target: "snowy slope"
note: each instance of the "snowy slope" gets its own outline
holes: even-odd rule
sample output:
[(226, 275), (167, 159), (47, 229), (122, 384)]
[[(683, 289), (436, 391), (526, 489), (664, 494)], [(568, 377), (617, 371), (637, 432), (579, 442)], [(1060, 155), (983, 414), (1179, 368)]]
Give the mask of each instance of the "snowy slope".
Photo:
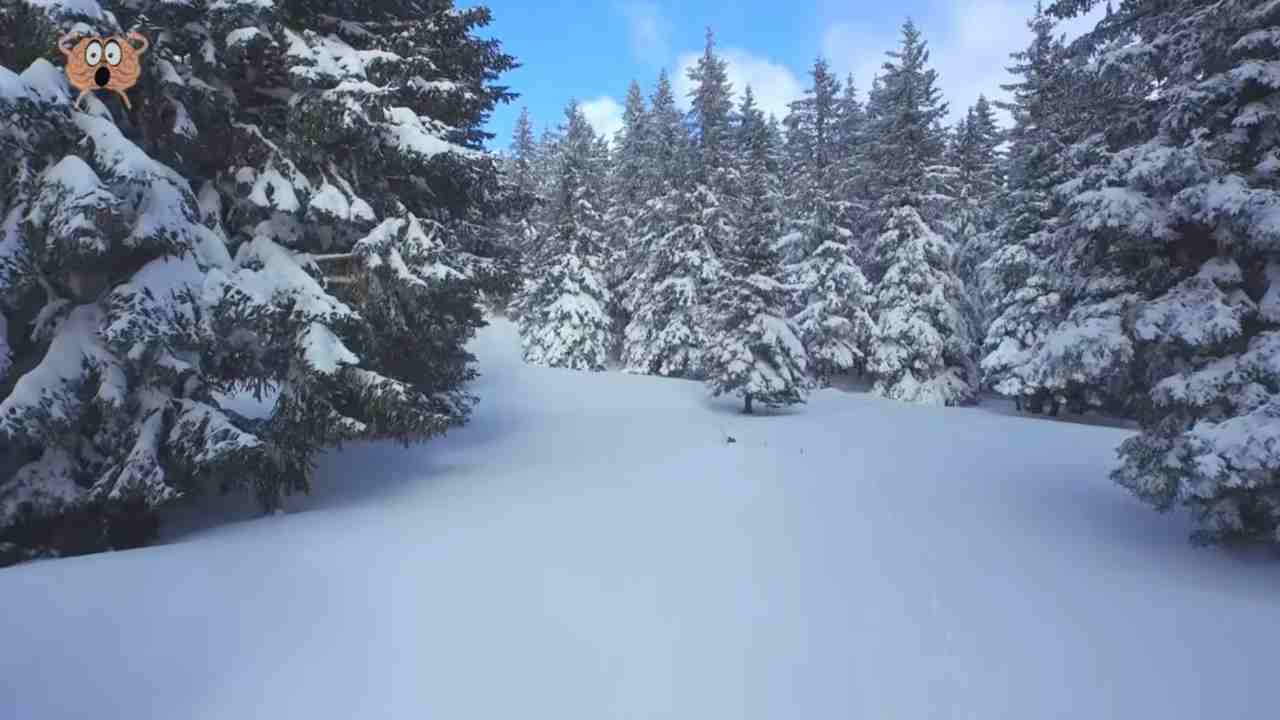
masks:
[(745, 419), (730, 401), (710, 404), (697, 384), (616, 374), (585, 374), (523, 366), (513, 329), (503, 321), (486, 331), (475, 345), (485, 376), (475, 389), (483, 399), (471, 425), (441, 441), (407, 450), (381, 445), (348, 448), (325, 459), (317, 492), (286, 515), (199, 531), (161, 547), (25, 565), (0, 572), (0, 717), (36, 720), (83, 718), (158, 719), (545, 718), (559, 720), (618, 718), (1011, 718), (1259, 718), (1274, 712), (1274, 656), (1280, 644), (1280, 575), (1274, 563), (1191, 548), (1182, 518), (1151, 514), (1106, 479), (1122, 430), (1010, 418), (977, 410), (921, 408), (828, 390), (797, 413)]

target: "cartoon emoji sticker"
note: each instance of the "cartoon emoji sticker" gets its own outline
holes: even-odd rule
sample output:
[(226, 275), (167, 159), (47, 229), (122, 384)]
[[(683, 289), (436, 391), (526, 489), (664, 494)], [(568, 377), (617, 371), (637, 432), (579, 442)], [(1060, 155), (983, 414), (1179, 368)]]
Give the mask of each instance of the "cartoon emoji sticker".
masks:
[[(101, 89), (113, 91), (121, 97), (126, 108), (131, 109), (131, 105), (126, 93), (138, 80), (141, 74), (140, 56), (148, 49), (149, 43), (140, 33), (132, 32), (125, 37), (113, 36), (104, 39), (97, 36), (82, 37), (77, 33), (69, 33), (58, 40), (58, 49), (67, 57), (66, 72), (72, 87), (81, 91), (75, 102), (76, 107), (80, 108), (83, 98), (94, 91)], [(131, 41), (139, 42), (141, 47), (134, 47)]]

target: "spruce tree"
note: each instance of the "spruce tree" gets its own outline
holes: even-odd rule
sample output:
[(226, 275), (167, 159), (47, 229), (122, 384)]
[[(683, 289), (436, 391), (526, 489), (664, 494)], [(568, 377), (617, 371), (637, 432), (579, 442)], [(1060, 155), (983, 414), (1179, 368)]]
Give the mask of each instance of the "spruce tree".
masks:
[(973, 360), (973, 332), (966, 311), (968, 301), (965, 288), (954, 272), (951, 242), (937, 232), (950, 198), (944, 195), (944, 181), (953, 175), (942, 168), (946, 137), (940, 121), (947, 110), (936, 87), (937, 72), (927, 66), (928, 48), (910, 19), (903, 25), (900, 49), (892, 51), (873, 90), (869, 161), (874, 169), (873, 188), (880, 196), (877, 215), (883, 217), (882, 230), (871, 249), (871, 263), (877, 278), (872, 356), (868, 368), (875, 378), (874, 392), (888, 397), (914, 402), (953, 405), (973, 400), (976, 369)]
[(557, 188), (551, 209), (551, 225), (544, 236), (540, 266), (535, 267), (519, 304), (522, 310), (519, 322), (526, 362), (539, 365), (587, 370), (605, 370), (612, 341), (612, 322), (608, 312), (610, 296), (604, 269), (604, 255), (607, 250), (602, 210), (604, 183), (599, 141), (576, 101), (566, 108), (559, 157)]
[(1007, 192), (1002, 216), (992, 234), (994, 246), (990, 256), (976, 270), (978, 292), (992, 317), (985, 335), (981, 365), (984, 385), (1015, 400), (1019, 409), (1040, 412), (1053, 404), (1039, 376), (1038, 356), (1047, 335), (1061, 318), (1060, 283), (1050, 264), (1055, 250), (1054, 231), (1061, 208), (1053, 189), (1066, 179), (1065, 153), (1068, 141), (1061, 110), (1068, 102), (1067, 77), (1069, 59), (1062, 40), (1054, 36), (1054, 20), (1039, 9), (1028, 23), (1034, 37), (1026, 49), (1012, 54), (1010, 70), (1018, 79), (1003, 86), (1013, 99), (1003, 105), (1015, 121), (1009, 132)]
[[(1143, 397), (1161, 368), (1148, 368), (1132, 333), (1132, 319), (1147, 298), (1161, 295), (1182, 271), (1162, 247), (1173, 235), (1176, 216), (1165, 211), (1200, 163), (1195, 153), (1182, 155), (1159, 148), (1153, 156), (1145, 154), (1158, 127), (1157, 104), (1150, 100), (1158, 83), (1154, 73), (1142, 63), (1109, 61), (1142, 44), (1135, 26), (1125, 24), (1116, 32), (1090, 33), (1073, 43), (1073, 62), (1064, 66), (1067, 98), (1079, 110), (1070, 114), (1060, 130), (1067, 141), (1065, 179), (1054, 190), (1061, 208), (1052, 227), (1050, 264), (1060, 296), (1059, 318), (1046, 335), (1034, 359), (1034, 378), (1048, 398), (1051, 414), (1063, 406), (1077, 413), (1094, 410), (1130, 417), (1141, 411)], [(1104, 19), (1098, 29), (1116, 26)]]
[(912, 20), (903, 23), (899, 48), (886, 53), (890, 59), (883, 64), (882, 71), (873, 87), (869, 102), (869, 142), (866, 149), (872, 192), (877, 199), (877, 221), (881, 226), (894, 209), (904, 206), (914, 207), (928, 223), (935, 223), (944, 219), (947, 208), (944, 190), (952, 176), (942, 168), (948, 138), (942, 123), (949, 109), (937, 86), (937, 71), (928, 66), (929, 54), (927, 43)]
[(945, 239), (930, 229), (913, 206), (905, 205), (894, 210), (873, 251), (888, 264), (875, 296), (876, 324), (869, 370), (875, 379), (873, 390), (877, 395), (908, 402), (937, 405), (962, 405), (974, 400), (971, 336), (959, 299), (964, 289), (950, 270), (952, 249)]
[(732, 85), (728, 79), (726, 62), (715, 53), (714, 33), (708, 28), (703, 55), (688, 72), (688, 78), (695, 84), (689, 93), (691, 107), (689, 121), (694, 131), (693, 144), (693, 186), (690, 190), (700, 208), (695, 220), (714, 253), (733, 245), (737, 219), (738, 179), (732, 134)]
[[(1060, 234), (1071, 243), (1067, 251), (1088, 288), (1128, 281), (1107, 299), (1083, 292), (1068, 298), (1073, 314), (1129, 293), (1129, 301), (1112, 330), (1113, 344), (1130, 351), (1129, 378), (1136, 389), (1150, 389), (1139, 409), (1142, 433), (1123, 442), (1116, 481), (1162, 511), (1180, 505), (1190, 508), (1199, 525), (1195, 538), (1203, 542), (1280, 543), (1280, 252), (1280, 225), (1275, 221), (1280, 195), (1275, 179), (1280, 151), (1280, 88), (1271, 69), (1280, 50), (1280, 7), (1274, 3), (1128, 0), (1076, 45), (1097, 53), (1098, 82), (1125, 88), (1133, 111), (1118, 115), (1093, 115), (1094, 131), (1106, 142), (1087, 141), (1094, 154), (1072, 182), (1073, 199)], [(1070, 352), (1090, 352), (1096, 341), (1061, 331), (1056, 339)], [(1059, 2), (1049, 9), (1061, 15), (1089, 9), (1090, 2)], [(1099, 381), (1094, 392), (1107, 394), (1106, 385)]]
[(504, 178), (511, 188), (511, 196), (504, 228), (509, 243), (522, 256), (532, 250), (537, 236), (534, 214), (535, 207), (538, 202), (541, 180), (537, 176), (537, 147), (532, 124), (527, 107), (522, 107), (513, 130), (511, 147), (504, 164)]
[[(316, 451), (346, 439), (382, 437), (419, 440), (465, 421), (473, 401), (463, 388), (474, 373), (465, 343), (482, 323), (478, 295), (509, 277), (509, 266), (493, 260), (493, 223), (500, 195), (496, 161), (482, 150), (484, 121), (495, 104), (512, 96), (493, 79), (515, 63), (496, 42), (474, 36), (490, 17), (483, 7), (455, 11), (449, 3), (382, 2), (376, 9), (226, 2), (211, 7), (163, 2), (58, 3), (22, 16), (21, 36), (56, 37), (69, 30), (104, 35), (139, 29), (153, 41), (130, 108), (112, 96), (86, 98), (84, 113), (72, 107), (63, 72), (41, 57), (18, 72), (0, 67), (0, 112), (18, 124), (5, 126), (0, 213), (0, 308), (8, 330), (10, 365), (0, 385), (0, 538), (47, 550), (72, 516), (84, 536), (62, 552), (143, 543), (153, 524), (150, 508), (211, 486), (252, 488), (269, 509), (287, 492), (306, 488)], [(246, 418), (232, 409), (228, 395), (266, 391), (274, 400), (266, 417)]]
[(861, 265), (865, 239), (868, 235), (874, 215), (871, 211), (876, 203), (870, 193), (869, 172), (867, 166), (867, 142), (869, 134), (867, 112), (859, 98), (852, 73), (845, 80), (843, 91), (836, 105), (836, 133), (834, 143), (834, 158), (836, 181), (836, 191), (843, 203), (844, 216), (839, 223), (852, 231), (851, 249), (858, 264)]
[(745, 90), (739, 116), (739, 145), (742, 149), (740, 222), (734, 247), (727, 251), (719, 285), (713, 293), (710, 311), (711, 340), (706, 357), (708, 385), (714, 395), (733, 394), (743, 399), (745, 413), (752, 413), (756, 402), (772, 407), (802, 403), (809, 383), (806, 351), (785, 315), (787, 289), (781, 281), (780, 257), (772, 245), (780, 224), (780, 195), (776, 173), (772, 170), (771, 134), (762, 113), (756, 108), (750, 87)]
[(714, 188), (732, 182), (727, 169), (730, 141), (728, 119), (730, 94), (723, 64), (710, 45), (698, 67), (690, 71), (714, 86), (704, 90), (700, 84), (692, 93), (706, 95), (695, 107), (694, 120), (709, 112), (698, 140), (689, 138), (665, 72), (661, 74), (650, 107), (651, 127), (649, 156), (655, 171), (647, 175), (654, 188), (643, 217), (640, 233), (645, 263), (635, 277), (639, 291), (630, 294), (636, 299), (623, 341), (622, 362), (628, 372), (700, 379), (704, 375), (703, 356), (708, 336), (706, 307), (709, 293), (719, 274), (717, 247), (731, 236), (730, 216)]
[[(836, 235), (846, 215), (837, 195), (840, 180), (837, 168), (839, 153), (839, 121), (840, 83), (831, 73), (825, 59), (817, 58), (811, 71), (812, 83), (802, 98), (791, 103), (787, 117), (783, 121), (787, 129), (787, 223), (783, 246), (788, 262), (802, 261), (815, 246), (814, 233)], [(816, 230), (812, 225), (815, 221), (821, 224)]]
[[(978, 266), (990, 256), (994, 239), (993, 232), (1000, 216), (999, 206), (1005, 191), (1004, 162), (999, 149), (1005, 137), (996, 123), (993, 105), (982, 94), (958, 125), (953, 138), (951, 165), (957, 170), (953, 185), (956, 191), (951, 217), (957, 254), (957, 273), (967, 287), (975, 289), (980, 285)], [(985, 325), (986, 318), (977, 313), (974, 319)]]
[(811, 360), (811, 367), (820, 381), (864, 366), (875, 324), (868, 313), (871, 303), (868, 285), (854, 258), (853, 231), (845, 224), (851, 219), (846, 178), (847, 166), (841, 163), (842, 138), (841, 115), (840, 85), (821, 58), (816, 61), (812, 72), (813, 84), (804, 98), (792, 104), (787, 123), (795, 131), (789, 177), (792, 193), (785, 247), (794, 260), (787, 269), (787, 277), (795, 289), (792, 305), (793, 319)]
[(609, 171), (609, 213), (606, 219), (606, 233), (610, 250), (607, 266), (612, 299), (610, 314), (614, 321), (615, 355), (621, 355), (620, 344), (635, 304), (628, 294), (637, 291), (634, 280), (643, 262), (645, 247), (641, 234), (642, 223), (653, 182), (647, 175), (652, 172), (651, 160), (644, 155), (648, 148), (649, 119), (647, 104), (639, 84), (633, 80), (629, 87), (624, 107), (622, 128), (616, 133)]

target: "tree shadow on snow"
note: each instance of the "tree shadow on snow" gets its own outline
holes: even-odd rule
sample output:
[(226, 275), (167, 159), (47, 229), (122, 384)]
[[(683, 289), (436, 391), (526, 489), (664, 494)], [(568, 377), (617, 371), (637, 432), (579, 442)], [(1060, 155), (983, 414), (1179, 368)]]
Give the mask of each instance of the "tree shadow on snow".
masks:
[[(1078, 473), (1068, 471), (1066, 480), (1039, 483), (1033, 476), (1012, 485), (1018, 490), (998, 493), (1005, 500), (1009, 516), (1028, 535), (1039, 536), (1052, 550), (1067, 555), (1080, 552), (1105, 552), (1110, 567), (1118, 572), (1147, 574), (1198, 588), (1246, 594), (1266, 603), (1280, 596), (1280, 553), (1269, 549), (1236, 549), (1196, 546), (1189, 540), (1193, 523), (1184, 509), (1159, 514), (1104, 477), (1093, 481), (1084, 475), (1097, 469), (1082, 465)], [(1098, 578), (1100, 588), (1105, 588), (1105, 578)], [(1078, 567), (1090, 567), (1095, 563), (1079, 563)]]
[(803, 404), (773, 408), (757, 403), (754, 406), (752, 414), (743, 413), (743, 403), (742, 398), (723, 396), (718, 398), (708, 397), (702, 404), (716, 416), (726, 416), (739, 418), (746, 420), (796, 416), (804, 414), (807, 405)]
[[(450, 460), (459, 456), (474, 456), (476, 448), (494, 445), (519, 425), (513, 417), (486, 417), (481, 421), (450, 430), (446, 435), (406, 446), (393, 440), (351, 442), (320, 454), (309, 492), (290, 495), (284, 499), (282, 513), (286, 515), (359, 506), (387, 500), (429, 487), (437, 487), (466, 479), (475, 482), (479, 469)], [(251, 490), (237, 487), (225, 495), (211, 489), (188, 503), (179, 504), (162, 511), (161, 544), (181, 542), (193, 536), (225, 526), (251, 521), (269, 521)]]

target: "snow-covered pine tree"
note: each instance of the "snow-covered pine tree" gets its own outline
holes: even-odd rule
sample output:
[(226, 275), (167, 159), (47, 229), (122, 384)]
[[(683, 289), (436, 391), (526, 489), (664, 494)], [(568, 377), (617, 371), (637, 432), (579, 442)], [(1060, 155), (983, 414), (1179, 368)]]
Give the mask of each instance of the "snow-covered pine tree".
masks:
[(550, 226), (543, 238), (539, 266), (535, 267), (519, 304), (522, 309), (519, 321), (526, 361), (532, 364), (586, 370), (605, 370), (612, 345), (612, 322), (608, 312), (610, 300), (603, 259), (606, 248), (602, 210), (604, 183), (599, 141), (576, 101), (568, 105), (560, 143), (556, 193), (551, 202)]
[[(493, 105), (511, 96), (492, 79), (514, 63), (495, 42), (472, 34), (490, 17), (483, 7), (457, 11), (447, 3), (379, 2), (376, 7), (314, 9), (229, 0), (215, 4), (42, 1), (20, 14), (22, 37), (55, 37), (70, 29), (105, 34), (140, 28), (152, 41), (130, 111), (113, 97), (88, 98), (86, 113), (72, 109), (63, 72), (41, 58), (20, 73), (0, 67), (1, 113), (20, 122), (4, 126), (0, 301), (11, 342), (12, 365), (0, 382), (0, 535), (30, 547), (70, 551), (143, 543), (152, 525), (148, 509), (211, 484), (253, 488), (267, 508), (278, 504), (283, 493), (306, 487), (315, 451), (355, 437), (424, 438), (465, 420), (472, 400), (462, 389), (473, 373), (464, 343), (482, 322), (477, 300), (481, 280), (499, 275), (484, 257), (497, 184), (496, 163), (480, 150), (482, 123)], [(227, 397), (248, 391), (268, 391), (275, 400), (264, 418), (245, 417)]]
[(532, 250), (536, 242), (537, 232), (534, 217), (535, 206), (539, 201), (541, 179), (537, 177), (537, 145), (527, 106), (522, 108), (514, 127), (510, 149), (504, 159), (504, 176), (511, 189), (511, 196), (507, 209), (503, 230), (507, 237), (507, 242), (522, 256)]
[(776, 242), (784, 264), (789, 265), (798, 262), (806, 256), (800, 229), (804, 219), (811, 215), (811, 199), (813, 194), (811, 164), (813, 140), (807, 98), (802, 98), (790, 103), (788, 112), (781, 122), (784, 131), (784, 141), (780, 154), (782, 160), (783, 214), (782, 234)]
[(876, 227), (882, 228), (897, 207), (913, 206), (927, 223), (936, 225), (945, 219), (951, 198), (945, 194), (953, 175), (944, 164), (948, 135), (942, 123), (949, 109), (937, 86), (937, 71), (928, 66), (929, 54), (927, 43), (912, 20), (907, 18), (902, 27), (900, 47), (886, 53), (888, 57), (874, 83), (868, 104), (867, 172), (872, 194), (877, 198)]
[(694, 183), (690, 191), (700, 208), (698, 222), (707, 241), (714, 252), (733, 246), (736, 229), (736, 206), (739, 184), (732, 134), (733, 90), (725, 60), (716, 54), (713, 32), (707, 29), (703, 56), (688, 71), (688, 78), (695, 84), (689, 93), (690, 105), (690, 123), (694, 130), (692, 176)]
[[(678, 108), (670, 78), (666, 71), (661, 70), (649, 103), (649, 131), (645, 134), (642, 155), (646, 160), (646, 167), (643, 176), (650, 185), (644, 192), (646, 198), (665, 199), (674, 193), (683, 191), (681, 183), (687, 180), (692, 162), (692, 153), (682, 114)], [(651, 237), (660, 237), (670, 227), (654, 229), (641, 226), (642, 234)]]
[(952, 246), (925, 223), (913, 206), (904, 205), (894, 210), (873, 250), (888, 265), (875, 295), (876, 321), (872, 355), (867, 369), (875, 378), (874, 393), (893, 399), (923, 404), (944, 405), (967, 404), (974, 399), (971, 333), (958, 299), (964, 289), (950, 269)]
[[(1112, 281), (1114, 267), (1129, 268), (1135, 293), (1115, 333), (1132, 349), (1134, 376), (1152, 391), (1140, 414), (1143, 433), (1124, 442), (1116, 481), (1159, 509), (1188, 506), (1198, 521), (1197, 541), (1280, 544), (1280, 250), (1280, 70), (1280, 4), (1244, 0), (1163, 2), (1126, 0), (1080, 44), (1100, 48), (1101, 80), (1142, 81), (1148, 92), (1134, 95), (1136, 112), (1098, 123), (1108, 143), (1071, 189), (1074, 199), (1067, 221), (1078, 243), (1094, 251), (1094, 264), (1080, 266), (1094, 283)], [(1090, 8), (1091, 2), (1057, 2), (1049, 11), (1067, 15)], [(1089, 343), (1075, 343), (1074, 352), (1090, 352)]]
[(1131, 149), (1149, 140), (1157, 125), (1149, 98), (1159, 83), (1137, 63), (1109, 61), (1141, 45), (1130, 24), (1114, 25), (1116, 15), (1099, 22), (1119, 32), (1089, 33), (1073, 43), (1071, 61), (1062, 67), (1065, 95), (1074, 110), (1060, 119), (1059, 131), (1069, 145), (1065, 154), (1067, 180), (1055, 186), (1056, 216), (1048, 242), (1053, 249), (1049, 263), (1060, 297), (1059, 319), (1048, 332), (1034, 358), (1031, 376), (1049, 398), (1049, 412), (1054, 415), (1062, 405), (1077, 413), (1093, 409), (1120, 415), (1135, 415), (1151, 381), (1140, 360), (1128, 326), (1144, 295), (1159, 294), (1170, 277), (1170, 260), (1157, 251), (1170, 230), (1162, 208), (1185, 180), (1178, 175), (1189, 168), (1175, 165), (1156, 170)]
[(633, 81), (629, 86), (622, 117), (623, 125), (615, 137), (609, 173), (609, 214), (606, 220), (606, 233), (611, 251), (607, 269), (612, 300), (610, 313), (614, 321), (614, 339), (620, 343), (630, 319), (633, 302), (627, 295), (636, 290), (635, 281), (643, 264), (646, 247), (641, 233), (642, 221), (655, 184), (649, 174), (654, 171), (651, 159), (644, 154), (652, 147), (648, 139), (649, 117), (645, 98), (638, 82)]
[(865, 166), (868, 131), (867, 114), (859, 98), (853, 75), (846, 77), (842, 93), (835, 106), (836, 132), (834, 143), (834, 157), (837, 192), (843, 203), (845, 215), (839, 223), (853, 232), (851, 246), (856, 262), (861, 265), (866, 240), (874, 229), (868, 225), (875, 217), (871, 211), (876, 202), (871, 196), (867, 170)]
[[(722, 150), (702, 154), (689, 137), (674, 98), (668, 76), (662, 72), (650, 104), (651, 132), (648, 139), (650, 151), (646, 153), (656, 172), (647, 175), (654, 185), (641, 223), (640, 236), (645, 248), (644, 264), (635, 279), (639, 290), (628, 293), (635, 301), (623, 341), (622, 361), (627, 372), (691, 378), (703, 377), (703, 353), (707, 339), (705, 312), (708, 292), (719, 272), (717, 255), (708, 236), (708, 220), (724, 219), (723, 212), (704, 213), (716, 199), (702, 178), (721, 178), (716, 166)], [(712, 52), (712, 81), (727, 83), (721, 62)], [(715, 142), (729, 142), (728, 127), (721, 128), (714, 119), (710, 124)], [(719, 114), (724, 102), (710, 102), (710, 92), (706, 106)], [(723, 89), (723, 100), (728, 101), (730, 91)], [(714, 221), (713, 228), (722, 229), (724, 225)], [(728, 110), (722, 111), (727, 124)]]
[[(993, 250), (993, 231), (1000, 218), (1000, 206), (1004, 193), (1004, 161), (999, 150), (1005, 136), (996, 123), (993, 105), (981, 94), (976, 103), (969, 108), (953, 136), (950, 164), (957, 170), (953, 185), (956, 195), (950, 214), (952, 224), (955, 229), (953, 242), (956, 247), (956, 270), (961, 280), (973, 291), (980, 286), (977, 267), (988, 258)], [(984, 328), (987, 319), (982, 312), (975, 312), (975, 320)]]
[(818, 57), (810, 73), (812, 84), (801, 98), (790, 103), (783, 125), (787, 128), (785, 154), (787, 162), (785, 182), (787, 192), (786, 197), (784, 235), (781, 240), (784, 260), (789, 263), (801, 262), (813, 248), (813, 231), (810, 227), (818, 213), (824, 215), (822, 231), (833, 233), (843, 218), (841, 209), (830, 205), (840, 200), (834, 194), (837, 178), (835, 167), (839, 151), (838, 105), (841, 86), (824, 59)]
[(840, 162), (841, 137), (840, 86), (823, 59), (816, 60), (811, 75), (814, 81), (803, 99), (793, 102), (786, 124), (794, 131), (789, 163), (791, 196), (784, 248), (793, 260), (786, 268), (786, 278), (795, 289), (790, 310), (811, 361), (811, 368), (820, 382), (827, 382), (832, 376), (864, 367), (874, 327), (869, 311), (871, 304), (869, 286), (854, 259), (852, 230), (845, 224), (851, 219), (846, 178), (848, 167)]
[(949, 198), (942, 194), (943, 181), (953, 175), (941, 169), (946, 137), (940, 121), (947, 111), (936, 86), (937, 72), (928, 67), (928, 47), (911, 20), (903, 24), (901, 46), (890, 55), (873, 89), (871, 135), (868, 147), (875, 191), (880, 194), (878, 213), (886, 219), (871, 251), (872, 267), (877, 271), (872, 358), (867, 367), (875, 378), (874, 393), (911, 402), (952, 405), (970, 402), (974, 396), (973, 332), (966, 314), (966, 290), (953, 271), (953, 246), (930, 225), (931, 216), (939, 224)]
[(741, 150), (740, 203), (735, 245), (726, 251), (719, 286), (713, 291), (710, 312), (711, 339), (706, 355), (707, 381), (713, 395), (734, 394), (743, 399), (745, 413), (753, 413), (756, 402), (772, 407), (802, 403), (809, 385), (807, 356), (800, 339), (786, 317), (787, 288), (783, 285), (780, 258), (773, 245), (780, 226), (780, 195), (778, 178), (773, 169), (772, 135), (763, 115), (756, 107), (751, 89), (746, 87), (739, 115), (738, 144)]
[(1052, 405), (1048, 391), (1039, 380), (1038, 355), (1049, 332), (1060, 319), (1061, 299), (1056, 278), (1049, 263), (1054, 253), (1054, 231), (1060, 207), (1052, 190), (1065, 179), (1067, 137), (1061, 109), (1069, 104), (1067, 75), (1071, 66), (1063, 41), (1054, 35), (1055, 21), (1038, 7), (1028, 24), (1033, 36), (1027, 49), (1013, 53), (1009, 71), (1018, 78), (1003, 87), (1013, 98), (1002, 104), (1014, 121), (1008, 133), (1007, 186), (1002, 215), (992, 235), (994, 246), (990, 256), (977, 267), (978, 294), (992, 319), (985, 334), (981, 366), (984, 386), (1014, 398), (1019, 409), (1038, 413)]

